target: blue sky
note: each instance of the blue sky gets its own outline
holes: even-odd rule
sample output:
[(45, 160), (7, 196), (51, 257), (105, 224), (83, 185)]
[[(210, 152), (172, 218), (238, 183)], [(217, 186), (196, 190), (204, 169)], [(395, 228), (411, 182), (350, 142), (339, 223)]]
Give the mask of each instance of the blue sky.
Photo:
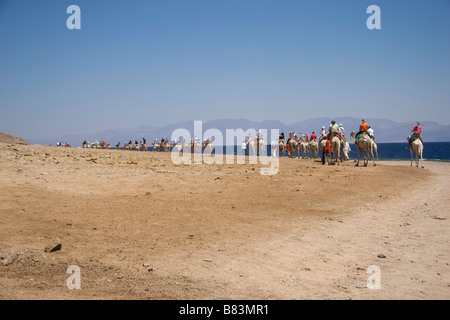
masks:
[[(450, 0), (419, 1), (309, 0), (170, 0), (126, 1), (0, 0), (0, 131), (23, 137), (57, 137), (72, 133), (89, 133), (116, 128), (130, 128), (145, 124), (160, 126), (187, 120), (210, 120), (224, 118), (246, 118), (250, 120), (280, 120), (287, 123), (323, 116), (332, 117), (344, 116), (386, 118), (399, 122), (431, 120), (450, 125)], [(381, 30), (370, 30), (366, 27), (367, 7), (374, 4), (381, 8)], [(66, 8), (73, 3), (81, 8), (81, 30), (68, 30)]]

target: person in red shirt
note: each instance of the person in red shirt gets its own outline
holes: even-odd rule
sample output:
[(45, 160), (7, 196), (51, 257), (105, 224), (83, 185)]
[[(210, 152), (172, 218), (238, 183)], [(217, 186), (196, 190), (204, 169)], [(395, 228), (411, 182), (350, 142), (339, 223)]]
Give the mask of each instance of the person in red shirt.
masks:
[(411, 131), (413, 132), (413, 135), (419, 136), (421, 135), (422, 127), (421, 127), (419, 122), (418, 121)]
[(327, 138), (326, 141), (326, 145), (323, 147), (322, 152), (322, 165), (326, 164), (325, 163), (325, 159), (329, 164), (331, 163), (330, 154), (331, 151), (330, 146), (330, 142)]
[(316, 136), (314, 131), (313, 131), (310, 137), (310, 141), (318, 139), (317, 138), (317, 136)]
[(416, 122), (416, 123), (415, 127), (414, 125), (411, 131), (413, 134), (409, 137), (408, 138), (408, 146), (411, 147), (411, 143), (416, 139), (420, 139), (422, 143), (423, 143), (421, 135), (422, 129), (419, 122)]

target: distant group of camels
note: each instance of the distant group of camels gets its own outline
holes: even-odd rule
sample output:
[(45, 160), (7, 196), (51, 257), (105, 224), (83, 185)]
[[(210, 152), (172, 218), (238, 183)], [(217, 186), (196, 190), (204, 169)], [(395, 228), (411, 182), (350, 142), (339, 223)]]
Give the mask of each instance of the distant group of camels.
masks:
[[(307, 140), (303, 138), (299, 139), (295, 133), (293, 136), (288, 138), (287, 142), (280, 140), (272, 144), (273, 151), (278, 151), (278, 156), (284, 157), (288, 148), (288, 157), (293, 158), (309, 158), (316, 159), (319, 155), (319, 149), (323, 150), (326, 144), (327, 136), (321, 136), (318, 143), (315, 139)], [(178, 149), (181, 152), (190, 146), (191, 152), (201, 152), (202, 148), (211, 153), (212, 147), (210, 139), (206, 139), (202, 142), (201, 146), (197, 139), (191, 139), (190, 145), (184, 139), (180, 142), (174, 142), (170, 144), (167, 139), (161, 139), (160, 143), (156, 138), (152, 143), (152, 151), (160, 151), (167, 152)], [(362, 134), (356, 142), (356, 132), (352, 131), (351, 136), (355, 142), (357, 157), (356, 166), (359, 166), (361, 155), (363, 159), (363, 165), (367, 166), (369, 161), (373, 161), (373, 165), (376, 166), (374, 152), (378, 161), (377, 143), (367, 134)], [(333, 135), (328, 138), (330, 142), (331, 158), (331, 163), (338, 163), (349, 159), (348, 153), (350, 149), (349, 143), (345, 136)], [(423, 144), (421, 139), (413, 139), (410, 144), (411, 162), (412, 167), (415, 153), (415, 159), (416, 167), (423, 167)], [(245, 142), (245, 146), (249, 151), (249, 155), (256, 155), (258, 149), (261, 155), (266, 153), (266, 146), (262, 137), (256, 137), (256, 139), (250, 138)], [(122, 149), (120, 142), (114, 147), (118, 150), (123, 150), (148, 151), (148, 147), (146, 141), (134, 142), (130, 141), (125, 143)], [(82, 148), (111, 149), (110, 144), (104, 141), (91, 143), (84, 141)]]

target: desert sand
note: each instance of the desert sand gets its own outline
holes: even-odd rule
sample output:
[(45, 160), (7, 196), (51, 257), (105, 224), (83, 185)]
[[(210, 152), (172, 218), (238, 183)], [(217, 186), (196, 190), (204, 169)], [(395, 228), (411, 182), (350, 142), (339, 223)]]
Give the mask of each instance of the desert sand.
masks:
[[(408, 162), (378, 162), (378, 166), (355, 167), (352, 160), (332, 167), (310, 159), (280, 159), (279, 173), (269, 176), (259, 175), (260, 164), (174, 165), (169, 153), (65, 148), (0, 143), (0, 299), (242, 299), (450, 299), (449, 193), (450, 163), (424, 161), (425, 168), (410, 167)], [(66, 271), (70, 265), (79, 266), (81, 289), (69, 289), (66, 282), (70, 275)], [(367, 288), (368, 267), (374, 265), (380, 269), (380, 288)], [(44, 248), (56, 238), (60, 238), (62, 249), (45, 253)]]

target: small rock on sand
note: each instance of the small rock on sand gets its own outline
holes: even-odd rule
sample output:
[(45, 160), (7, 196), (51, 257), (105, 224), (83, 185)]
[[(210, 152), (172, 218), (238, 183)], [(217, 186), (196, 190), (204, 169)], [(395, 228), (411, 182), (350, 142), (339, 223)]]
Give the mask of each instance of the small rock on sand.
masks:
[(61, 241), (57, 238), (55, 238), (55, 239), (45, 247), (45, 252), (53, 252), (59, 250), (61, 250), (62, 246)]

